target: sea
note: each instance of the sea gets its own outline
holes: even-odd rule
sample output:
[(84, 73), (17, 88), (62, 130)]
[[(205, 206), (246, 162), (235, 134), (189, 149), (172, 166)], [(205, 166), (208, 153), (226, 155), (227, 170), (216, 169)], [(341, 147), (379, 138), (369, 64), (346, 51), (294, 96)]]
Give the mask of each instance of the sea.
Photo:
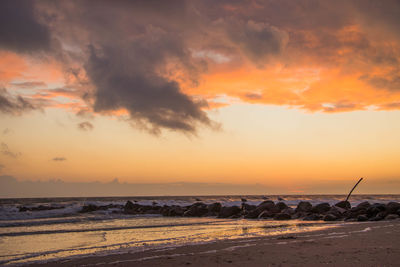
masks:
[[(87, 198), (36, 198), (0, 199), (0, 265), (20, 265), (96, 255), (106, 255), (118, 253), (134, 253), (152, 249), (164, 249), (173, 247), (214, 242), (225, 240), (262, 237), (313, 231), (338, 225), (325, 222), (308, 222), (299, 220), (279, 221), (260, 219), (221, 219), (213, 217), (190, 218), (186, 217), (164, 217), (160, 215), (128, 215), (122, 213), (119, 207), (87, 213), (80, 213), (83, 206), (91, 204), (100, 206), (110, 204), (123, 205), (130, 200), (142, 205), (151, 205), (155, 202), (159, 205), (176, 205), (187, 206), (199, 201), (207, 204), (219, 202), (224, 206), (242, 205), (242, 197), (246, 199), (248, 204), (257, 205), (266, 199), (285, 202), (289, 206), (295, 207), (300, 201), (308, 201), (313, 204), (325, 202), (332, 204), (345, 199), (346, 195), (291, 195), (269, 196), (245, 196), (185, 196), (175, 197), (171, 196), (155, 197), (109, 197)], [(372, 203), (386, 203), (390, 201), (400, 201), (400, 195), (352, 195), (350, 201), (353, 206), (364, 201)], [(57, 209), (20, 212), (20, 207), (34, 208), (41, 206), (59, 207)]]

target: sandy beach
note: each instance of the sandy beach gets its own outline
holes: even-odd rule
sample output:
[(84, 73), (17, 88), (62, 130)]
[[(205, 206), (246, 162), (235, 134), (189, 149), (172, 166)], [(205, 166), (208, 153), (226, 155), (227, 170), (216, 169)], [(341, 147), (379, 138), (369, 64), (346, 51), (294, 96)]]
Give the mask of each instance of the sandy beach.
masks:
[(95, 256), (44, 263), (29, 266), (166, 266), (320, 266), (324, 265), (331, 266), (399, 266), (400, 254), (400, 220), (389, 221), (357, 223), (348, 223), (324, 230), (285, 235), (258, 238), (229, 240), (205, 244), (195, 245), (157, 250), (151, 250), (135, 253), (127, 253), (104, 256)]

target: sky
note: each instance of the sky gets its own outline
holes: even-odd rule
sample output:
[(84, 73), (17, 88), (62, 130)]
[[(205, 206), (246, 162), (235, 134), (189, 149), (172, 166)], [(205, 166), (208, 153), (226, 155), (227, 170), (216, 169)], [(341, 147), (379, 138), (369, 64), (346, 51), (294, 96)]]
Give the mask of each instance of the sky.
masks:
[[(255, 193), (258, 185), (268, 192), (288, 194), (346, 193), (361, 176), (365, 178), (358, 193), (400, 193), (400, 18), (400, 3), (396, 1), (347, 1), (286, 0), (272, 1), (245, 0), (129, 1), (38, 1), (3, 0), (0, 4), (0, 177), (11, 177), (19, 182), (59, 180), (73, 184), (99, 182), (107, 184), (117, 178), (121, 183), (138, 184), (174, 184), (179, 183), (217, 185), (210, 191), (218, 193), (222, 185), (236, 187), (232, 192)], [(174, 194), (172, 188), (165, 194)]]

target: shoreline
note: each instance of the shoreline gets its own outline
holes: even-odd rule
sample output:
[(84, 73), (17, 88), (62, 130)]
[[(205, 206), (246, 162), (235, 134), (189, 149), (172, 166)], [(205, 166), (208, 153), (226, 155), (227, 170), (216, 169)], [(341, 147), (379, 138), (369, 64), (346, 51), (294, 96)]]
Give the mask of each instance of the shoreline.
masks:
[(118, 254), (85, 256), (69, 259), (62, 259), (41, 263), (26, 264), (29, 266), (156, 266), (242, 266), (246, 264), (250, 266), (319, 266), (323, 265), (334, 266), (396, 266), (400, 260), (400, 219), (389, 221), (350, 223), (339, 224), (332, 228), (292, 234), (286, 234), (263, 237), (226, 240), (203, 244), (198, 244), (160, 249), (152, 249), (141, 252), (125, 252)]

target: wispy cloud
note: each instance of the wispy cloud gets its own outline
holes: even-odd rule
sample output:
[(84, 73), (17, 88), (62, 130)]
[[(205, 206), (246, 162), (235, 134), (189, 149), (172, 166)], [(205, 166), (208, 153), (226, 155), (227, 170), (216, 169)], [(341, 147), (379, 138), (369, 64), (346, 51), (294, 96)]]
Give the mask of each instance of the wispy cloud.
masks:
[(21, 154), (20, 152), (12, 152), (7, 144), (2, 142), (0, 146), (0, 152), (4, 155), (12, 158), (16, 158), (22, 155)]
[(64, 157), (55, 157), (51, 159), (53, 160), (51, 161), (62, 162), (68, 160)]
[(82, 122), (77, 125), (79, 127), (77, 128), (84, 131), (88, 131), (93, 130), (94, 127), (93, 124), (87, 121), (83, 122)]
[(45, 87), (47, 86), (46, 83), (39, 81), (30, 81), (26, 82), (18, 82), (10, 83), (13, 85), (20, 88), (26, 88), (24, 89), (39, 87)]
[(17, 115), (21, 115), (22, 113), (34, 110), (38, 108), (37, 106), (36, 106), (30, 101), (19, 95), (15, 97), (10, 95), (5, 88), (0, 88), (0, 112), (7, 114)]

